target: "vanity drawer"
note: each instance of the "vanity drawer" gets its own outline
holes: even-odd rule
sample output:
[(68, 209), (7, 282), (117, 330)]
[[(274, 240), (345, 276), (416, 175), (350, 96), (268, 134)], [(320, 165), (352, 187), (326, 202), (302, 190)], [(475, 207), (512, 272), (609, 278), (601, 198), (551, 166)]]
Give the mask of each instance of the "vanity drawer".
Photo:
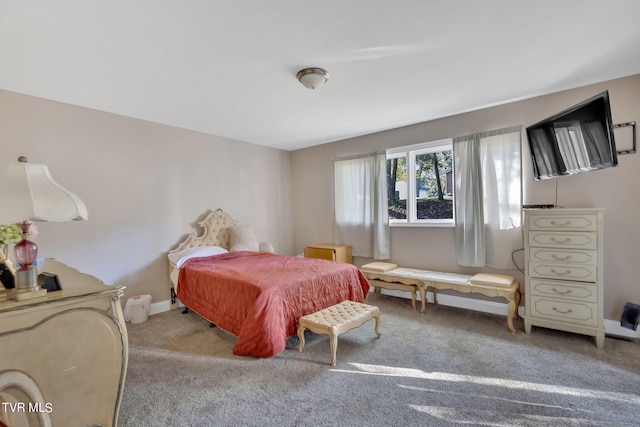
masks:
[(572, 264), (597, 264), (597, 250), (566, 250), (547, 248), (531, 247), (529, 251), (529, 260), (533, 262), (558, 262)]
[(549, 297), (555, 299), (569, 299), (596, 303), (598, 299), (597, 291), (597, 287), (591, 284), (572, 282), (565, 282), (550, 280), (530, 279), (531, 295), (545, 297)]
[(563, 280), (574, 280), (586, 282), (596, 282), (597, 278), (597, 266), (595, 265), (586, 264), (576, 265), (556, 263), (530, 262), (529, 265), (529, 274), (531, 277), (556, 279)]
[(597, 313), (597, 304), (586, 302), (573, 302), (537, 296), (532, 296), (531, 307), (531, 316), (564, 321), (574, 323), (578, 323), (591, 326), (597, 326), (598, 322)]
[(567, 248), (590, 249), (597, 249), (597, 237), (596, 233), (588, 232), (558, 232), (536, 231), (530, 231), (528, 242), (530, 247), (542, 247)]
[(597, 216), (595, 213), (591, 214), (587, 213), (588, 214), (582, 214), (568, 215), (564, 214), (552, 215), (531, 215), (529, 228), (532, 230), (548, 230), (571, 231), (597, 231)]

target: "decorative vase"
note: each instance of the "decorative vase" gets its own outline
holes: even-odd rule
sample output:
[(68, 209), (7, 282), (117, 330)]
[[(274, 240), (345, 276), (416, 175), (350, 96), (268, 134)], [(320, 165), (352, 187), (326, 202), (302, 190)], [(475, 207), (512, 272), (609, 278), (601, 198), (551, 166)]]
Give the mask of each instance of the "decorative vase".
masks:
[(33, 242), (27, 239), (31, 223), (28, 221), (24, 221), (20, 223), (23, 234), (23, 240), (16, 244), (14, 248), (14, 253), (16, 261), (19, 265), (19, 269), (16, 271), (17, 287), (20, 288), (38, 288), (37, 275), (37, 270), (31, 265), (36, 261), (38, 250), (37, 245)]

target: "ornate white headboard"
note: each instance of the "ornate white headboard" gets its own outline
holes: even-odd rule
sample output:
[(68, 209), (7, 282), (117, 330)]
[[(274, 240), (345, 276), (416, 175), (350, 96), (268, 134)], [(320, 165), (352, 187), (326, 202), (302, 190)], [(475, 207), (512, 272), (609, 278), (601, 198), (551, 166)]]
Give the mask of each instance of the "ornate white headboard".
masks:
[(205, 217), (199, 224), (202, 228), (202, 234), (198, 235), (194, 232), (189, 235), (174, 249), (168, 252), (170, 253), (193, 247), (206, 246), (219, 246), (229, 250), (230, 246), (231, 234), (230, 229), (238, 222), (232, 218), (229, 214), (219, 208)]

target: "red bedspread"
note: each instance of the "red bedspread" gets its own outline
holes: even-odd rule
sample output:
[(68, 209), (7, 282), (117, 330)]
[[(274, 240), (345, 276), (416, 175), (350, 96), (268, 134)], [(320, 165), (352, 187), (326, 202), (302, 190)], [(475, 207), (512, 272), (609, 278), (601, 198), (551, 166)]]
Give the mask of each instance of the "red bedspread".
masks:
[(180, 269), (177, 290), (177, 295), (182, 303), (208, 320), (238, 337), (233, 350), (234, 354), (265, 358), (279, 353), (285, 349), (287, 338), (296, 333), (299, 317), (319, 310), (346, 300), (364, 302), (370, 286), (364, 275), (354, 265), (317, 259), (292, 257), (258, 252), (232, 252), (225, 254), (188, 260)]

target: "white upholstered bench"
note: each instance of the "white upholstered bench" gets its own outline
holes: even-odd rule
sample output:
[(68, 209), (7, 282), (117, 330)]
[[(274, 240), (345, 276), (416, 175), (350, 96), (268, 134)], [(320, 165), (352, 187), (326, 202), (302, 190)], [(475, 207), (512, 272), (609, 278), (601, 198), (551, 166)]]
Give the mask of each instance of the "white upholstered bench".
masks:
[(375, 319), (375, 331), (378, 338), (380, 337), (379, 327), (380, 321), (379, 308), (374, 306), (351, 301), (345, 301), (311, 314), (303, 316), (299, 319), (299, 326), (297, 332), (300, 341), (299, 348), (299, 352), (303, 349), (305, 344), (304, 331), (308, 329), (315, 333), (328, 335), (330, 339), (331, 361), (332, 366), (336, 366), (336, 356), (338, 340), (339, 335), (357, 327), (361, 326), (369, 320)]
[(381, 288), (399, 290), (404, 290), (412, 292), (412, 305), (415, 310), (416, 290), (420, 292), (422, 308), (420, 312), (425, 313), (426, 291), (431, 287), (434, 295), (434, 303), (437, 304), (437, 290), (449, 289), (464, 293), (476, 293), (491, 297), (501, 297), (506, 299), (508, 304), (508, 313), (507, 318), (509, 330), (514, 334), (513, 317), (519, 318), (518, 309), (521, 296), (519, 282), (512, 276), (482, 273), (474, 275), (468, 275), (398, 267), (396, 264), (383, 262), (374, 262), (363, 265), (360, 269), (370, 282), (375, 292), (379, 293)]

